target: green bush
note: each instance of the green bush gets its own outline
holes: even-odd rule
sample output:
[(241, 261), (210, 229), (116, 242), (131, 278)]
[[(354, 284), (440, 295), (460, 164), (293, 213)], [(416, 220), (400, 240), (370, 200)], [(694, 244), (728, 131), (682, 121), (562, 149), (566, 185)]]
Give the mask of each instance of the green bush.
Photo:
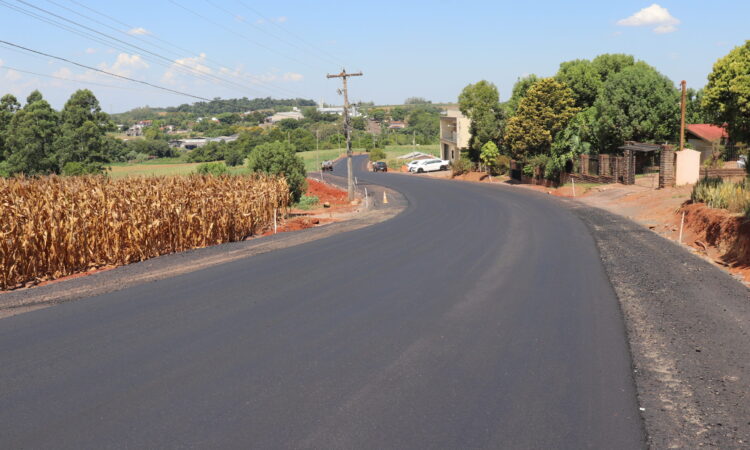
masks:
[(229, 148), (225, 153), (225, 157), (224, 159), (227, 166), (233, 167), (242, 165), (244, 162), (244, 156), (240, 150), (235, 148)]
[(455, 176), (470, 172), (473, 168), (473, 164), (469, 160), (464, 158), (460, 158), (452, 163), (452, 175)]
[(712, 208), (726, 209), (734, 213), (743, 213), (750, 216), (750, 181), (746, 180), (738, 183), (726, 182), (718, 178), (704, 178), (697, 183), (694, 187), (691, 196), (692, 202), (701, 202)]
[(247, 165), (251, 172), (261, 172), (273, 175), (281, 175), (285, 177), (289, 186), (292, 202), (298, 202), (306, 188), (306, 174), (304, 161), (297, 154), (293, 145), (283, 142), (273, 142), (259, 145), (250, 153)]
[(385, 152), (382, 148), (372, 148), (369, 153), (369, 158), (371, 161), (375, 161), (384, 160), (387, 156)]
[(79, 176), (93, 174), (101, 174), (103, 171), (103, 167), (99, 164), (93, 163), (71, 162), (67, 162), (63, 167), (62, 171), (62, 175), (69, 176)]
[(303, 195), (300, 199), (296, 206), (297, 208), (305, 210), (307, 209), (311, 209), (316, 206), (319, 202), (319, 198), (316, 196), (307, 195)]
[(207, 163), (203, 163), (197, 166), (196, 173), (203, 175), (207, 175), (218, 176), (227, 175), (229, 172), (227, 167), (224, 163), (220, 162), (211, 162)]

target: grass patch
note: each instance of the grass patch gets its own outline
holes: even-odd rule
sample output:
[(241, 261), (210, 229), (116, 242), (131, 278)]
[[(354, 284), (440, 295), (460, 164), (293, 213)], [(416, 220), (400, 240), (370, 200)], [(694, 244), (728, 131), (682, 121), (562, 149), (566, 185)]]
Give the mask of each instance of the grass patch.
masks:
[(746, 179), (741, 182), (732, 182), (724, 181), (719, 178), (703, 178), (694, 187), (691, 196), (691, 201), (705, 203), (709, 208), (726, 209), (733, 213), (740, 213), (750, 217), (750, 179)]
[(298, 203), (294, 204), (293, 207), (303, 210), (308, 210), (313, 209), (318, 206), (319, 201), (319, 197), (312, 195), (303, 195)]

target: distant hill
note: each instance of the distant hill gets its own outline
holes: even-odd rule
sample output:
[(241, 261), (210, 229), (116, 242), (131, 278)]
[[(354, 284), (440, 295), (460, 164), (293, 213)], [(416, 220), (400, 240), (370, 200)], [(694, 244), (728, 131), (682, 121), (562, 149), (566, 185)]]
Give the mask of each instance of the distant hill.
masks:
[(117, 119), (143, 120), (170, 113), (187, 113), (199, 116), (210, 116), (225, 113), (238, 113), (250, 111), (297, 107), (316, 106), (315, 100), (297, 98), (293, 99), (256, 98), (250, 99), (244, 97), (236, 99), (215, 99), (209, 102), (198, 102), (191, 104), (184, 104), (174, 107), (140, 107), (126, 112), (112, 115)]

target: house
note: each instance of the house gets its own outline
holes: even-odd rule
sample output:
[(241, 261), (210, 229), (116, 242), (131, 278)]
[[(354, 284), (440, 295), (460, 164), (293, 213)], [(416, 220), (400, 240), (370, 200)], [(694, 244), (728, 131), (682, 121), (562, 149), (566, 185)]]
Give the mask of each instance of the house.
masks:
[(228, 143), (236, 141), (240, 135), (235, 134), (230, 136), (223, 136), (211, 138), (189, 138), (177, 140), (173, 140), (169, 142), (170, 147), (176, 148), (180, 148), (190, 150), (200, 147), (202, 147), (211, 142), (219, 142), (223, 141)]
[(391, 121), (388, 127), (389, 130), (402, 129), (406, 128), (406, 123), (402, 121)]
[(693, 148), (701, 153), (700, 159), (701, 163), (712, 157), (713, 147), (714, 143), (727, 146), (729, 137), (724, 127), (711, 124), (690, 124), (686, 126), (687, 141)]
[[(343, 115), (344, 110), (343, 105), (339, 107), (318, 107), (317, 110), (319, 113), (326, 114), (332, 114)], [(350, 105), (349, 110), (349, 117), (357, 117), (361, 116), (361, 114), (354, 105)]]
[(441, 158), (452, 162), (460, 158), (460, 150), (469, 148), (470, 134), (470, 120), (461, 113), (457, 107), (449, 107), (440, 118), (440, 142)]
[(303, 120), (304, 116), (297, 107), (294, 107), (292, 111), (284, 112), (279, 112), (274, 114), (266, 119), (266, 121), (272, 124), (275, 124), (283, 120), (290, 119), (299, 120)]

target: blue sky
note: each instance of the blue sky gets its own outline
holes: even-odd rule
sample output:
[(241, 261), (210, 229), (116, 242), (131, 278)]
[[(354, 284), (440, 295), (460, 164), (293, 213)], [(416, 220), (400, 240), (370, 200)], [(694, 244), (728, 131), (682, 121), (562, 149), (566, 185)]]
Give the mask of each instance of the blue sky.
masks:
[[(326, 1), (259, 2), (252, 0), (133, 0), (126, 2), (96, 2), (92, 0), (2, 0), (0, 39), (104, 70), (202, 97), (304, 97), (339, 104), (338, 81), (325, 78), (345, 65), (348, 71), (362, 70), (365, 76), (351, 80), (351, 99), (387, 104), (398, 103), (413, 95), (437, 101), (455, 101), (464, 85), (484, 78), (495, 83), (506, 100), (516, 78), (532, 73), (542, 76), (552, 76), (562, 60), (590, 58), (602, 53), (628, 53), (651, 64), (676, 83), (685, 78), (691, 87), (703, 87), (714, 62), (750, 37), (746, 32), (750, 8), (749, 1), (662, 0), (656, 5), (648, 1), (411, 1), (348, 2)], [(167, 93), (46, 57), (0, 46), (0, 94), (9, 92), (22, 98), (37, 87), (58, 109), (76, 88), (91, 87), (107, 112), (118, 112), (142, 105), (167, 106), (196, 101), (188, 97)], [(82, 36), (8, 8), (9, 4), (93, 37)], [(114, 42), (99, 33), (105, 33), (124, 42)], [(82, 30), (65, 18), (88, 27)]]

